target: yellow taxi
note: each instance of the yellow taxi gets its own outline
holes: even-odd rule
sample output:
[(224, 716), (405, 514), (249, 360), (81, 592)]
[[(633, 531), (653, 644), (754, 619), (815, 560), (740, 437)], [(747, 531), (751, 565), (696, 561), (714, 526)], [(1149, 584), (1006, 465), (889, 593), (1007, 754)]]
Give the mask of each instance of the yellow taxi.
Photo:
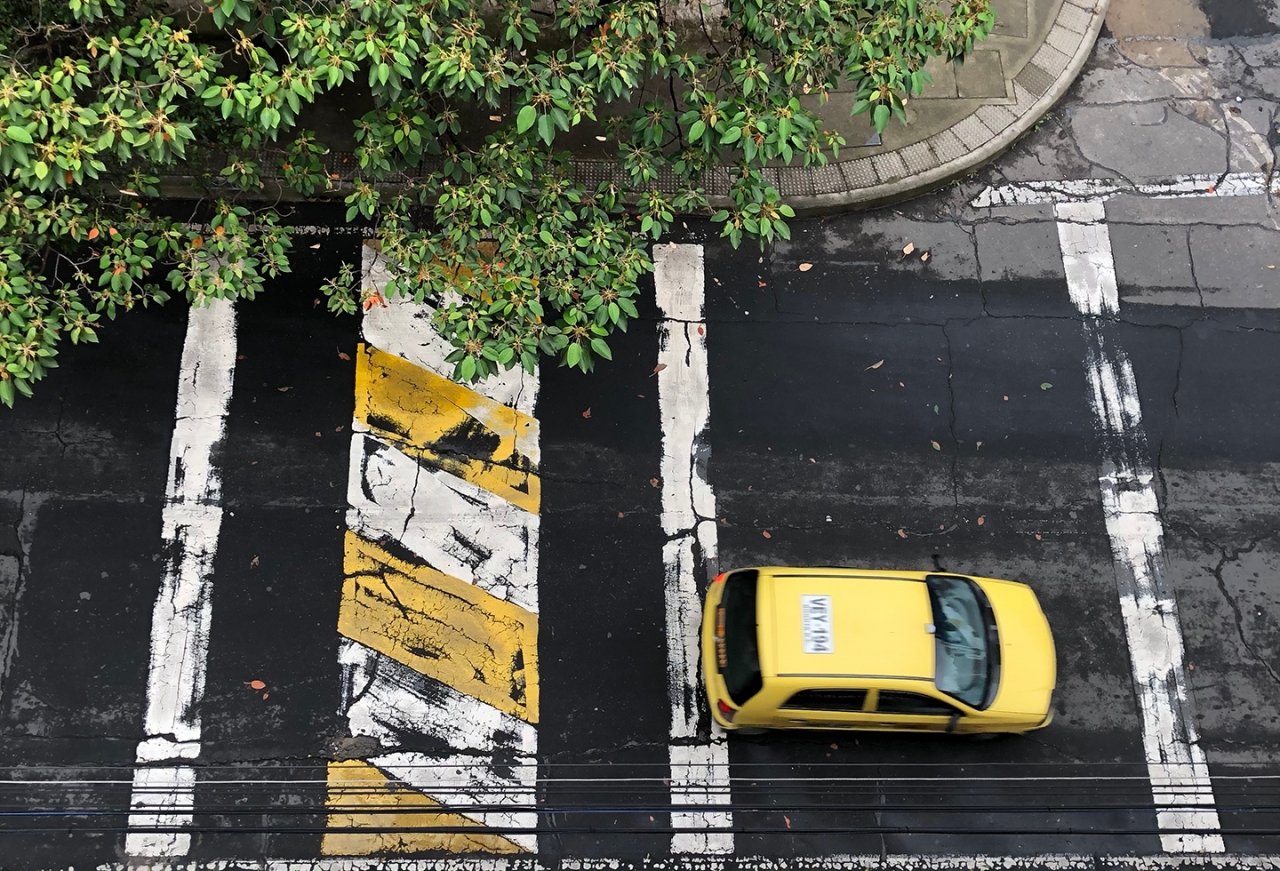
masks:
[(758, 567), (728, 572), (715, 577), (705, 600), (701, 637), (704, 677), (713, 716), (723, 728), (844, 729), (970, 733), (1020, 733), (1044, 727), (1052, 720), (1056, 673), (1055, 649), (1050, 628), (1033, 590), (1018, 582), (954, 574), (826, 568)]

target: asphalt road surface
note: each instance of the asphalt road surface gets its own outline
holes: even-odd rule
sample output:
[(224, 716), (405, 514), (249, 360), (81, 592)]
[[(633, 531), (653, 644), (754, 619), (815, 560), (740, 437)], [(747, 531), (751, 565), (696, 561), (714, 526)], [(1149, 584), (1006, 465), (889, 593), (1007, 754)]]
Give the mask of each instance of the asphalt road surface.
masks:
[[(516, 439), (511, 467), (537, 471), (541, 503), (456, 465), (467, 486), (414, 502), (433, 482), (421, 471), (380, 564), (389, 591), (426, 597), (390, 617), (363, 617), (353, 546), (395, 502), (393, 453), (419, 457), (412, 469), (449, 466), (443, 443), (410, 446), (365, 380), (360, 322), (317, 312), (313, 287), (342, 260), (363, 256), (349, 234), (301, 239), (299, 269), (236, 314), (230, 399), (208, 456), (221, 479), (216, 542), (198, 606), (167, 618), (192, 628), (183, 653), (204, 672), (178, 728), (196, 723), (197, 755), (154, 770), (194, 770), (190, 786), (158, 791), (193, 803), (187, 861), (532, 849), (547, 863), (603, 856), (634, 864), (673, 855), (673, 825), (711, 836), (677, 852), (706, 858), (726, 846), (746, 865), (802, 856), (1159, 855), (1169, 832), (1145, 747), (1161, 726), (1133, 670), (1151, 654), (1127, 632), (1120, 596), (1126, 582), (1102, 492), (1118, 436), (1101, 419), (1091, 376), (1103, 344), (1132, 365), (1140, 429), (1131, 447), (1148, 458), (1163, 538), (1162, 577), (1179, 620), (1193, 745), (1206, 762), (1212, 832), (1228, 855), (1280, 853), (1280, 676), (1277, 486), (1280, 457), (1280, 297), (1262, 287), (1249, 305), (1200, 305), (1201, 292), (1149, 282), (1127, 266), (1115, 226), (1119, 313), (1086, 318), (1070, 293), (1053, 223), (994, 209), (971, 225), (925, 222), (889, 212), (797, 224), (795, 241), (760, 258), (689, 231), (628, 332), (611, 339), (615, 360), (589, 377), (548, 366), (509, 403), (536, 417), (536, 444)], [(120, 318), (97, 345), (70, 350), (35, 398), (0, 420), (0, 545), (6, 601), (0, 714), (4, 867), (57, 868), (123, 861), (140, 802), (169, 822), (131, 775), (141, 744), (182, 739), (154, 726), (156, 600), (193, 545), (170, 527), (176, 403), (188, 313), (176, 306)], [(760, 564), (934, 568), (1018, 579), (1033, 585), (1053, 626), (1060, 664), (1055, 720), (1044, 732), (983, 742), (941, 736), (814, 733), (718, 737), (671, 650), (684, 576), (700, 589), (711, 557), (723, 568)], [(484, 643), (517, 651), (518, 692), (492, 699), (472, 675), (436, 680), (420, 660), (439, 637), (423, 626), (441, 606), (411, 553), (414, 523), (473, 571), (476, 585), (515, 528), (536, 569), (527, 589), (469, 605), (504, 623)], [(697, 534), (672, 520), (682, 509), (679, 481), (706, 482), (712, 504), (694, 496)], [(689, 795), (672, 793), (683, 751), (710, 761)], [(449, 513), (457, 494), (487, 506), (480, 529)], [(690, 315), (679, 300), (691, 281), (705, 285), (705, 309)], [(366, 321), (362, 338), (380, 348), (402, 336)], [(681, 576), (674, 556), (687, 538), (696, 564)], [(449, 450), (496, 449), (473, 431)], [(706, 414), (679, 479), (679, 447)], [(446, 389), (410, 373), (411, 396)], [(992, 264), (1016, 251), (1020, 268), (992, 275)], [(472, 611), (453, 621), (479, 638)], [(672, 712), (693, 705), (686, 733)], [(445, 726), (417, 704), (446, 711)], [(501, 491), (519, 510), (491, 503)], [(356, 770), (362, 789), (342, 788)]]

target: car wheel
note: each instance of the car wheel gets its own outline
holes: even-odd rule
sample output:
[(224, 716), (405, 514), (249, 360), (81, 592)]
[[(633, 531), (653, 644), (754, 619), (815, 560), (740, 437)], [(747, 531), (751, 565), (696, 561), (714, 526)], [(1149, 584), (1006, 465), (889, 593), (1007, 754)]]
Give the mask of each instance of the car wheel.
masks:
[(739, 727), (731, 731), (732, 734), (736, 734), (742, 736), (756, 736), (765, 734), (768, 730), (762, 727)]

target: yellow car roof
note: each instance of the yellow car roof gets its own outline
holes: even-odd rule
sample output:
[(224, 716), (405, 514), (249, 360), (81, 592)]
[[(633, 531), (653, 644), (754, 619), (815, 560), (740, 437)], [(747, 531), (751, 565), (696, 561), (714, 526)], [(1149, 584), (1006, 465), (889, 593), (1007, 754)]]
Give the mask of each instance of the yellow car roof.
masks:
[[(762, 644), (768, 651), (762, 664), (767, 674), (780, 677), (809, 675), (854, 677), (867, 676), (933, 679), (934, 671), (934, 638), (925, 629), (932, 619), (924, 573), (833, 569), (804, 569), (770, 568), (761, 570), (758, 620), (761, 628), (770, 634), (773, 644)], [(829, 639), (823, 639), (823, 618), (828, 609), (831, 629)]]

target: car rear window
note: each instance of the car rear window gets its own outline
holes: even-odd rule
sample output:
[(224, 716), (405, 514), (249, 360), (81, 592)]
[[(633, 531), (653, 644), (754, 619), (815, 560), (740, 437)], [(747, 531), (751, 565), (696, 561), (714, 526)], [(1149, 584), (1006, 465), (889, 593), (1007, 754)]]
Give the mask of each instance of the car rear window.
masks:
[(762, 684), (758, 650), (757, 617), (757, 594), (758, 572), (754, 570), (732, 572), (724, 581), (725, 587), (718, 610), (723, 610), (725, 657), (720, 670), (732, 702), (740, 707), (761, 690)]
[(813, 710), (831, 712), (862, 712), (868, 691), (861, 689), (807, 689), (796, 692), (781, 708), (786, 709)]

